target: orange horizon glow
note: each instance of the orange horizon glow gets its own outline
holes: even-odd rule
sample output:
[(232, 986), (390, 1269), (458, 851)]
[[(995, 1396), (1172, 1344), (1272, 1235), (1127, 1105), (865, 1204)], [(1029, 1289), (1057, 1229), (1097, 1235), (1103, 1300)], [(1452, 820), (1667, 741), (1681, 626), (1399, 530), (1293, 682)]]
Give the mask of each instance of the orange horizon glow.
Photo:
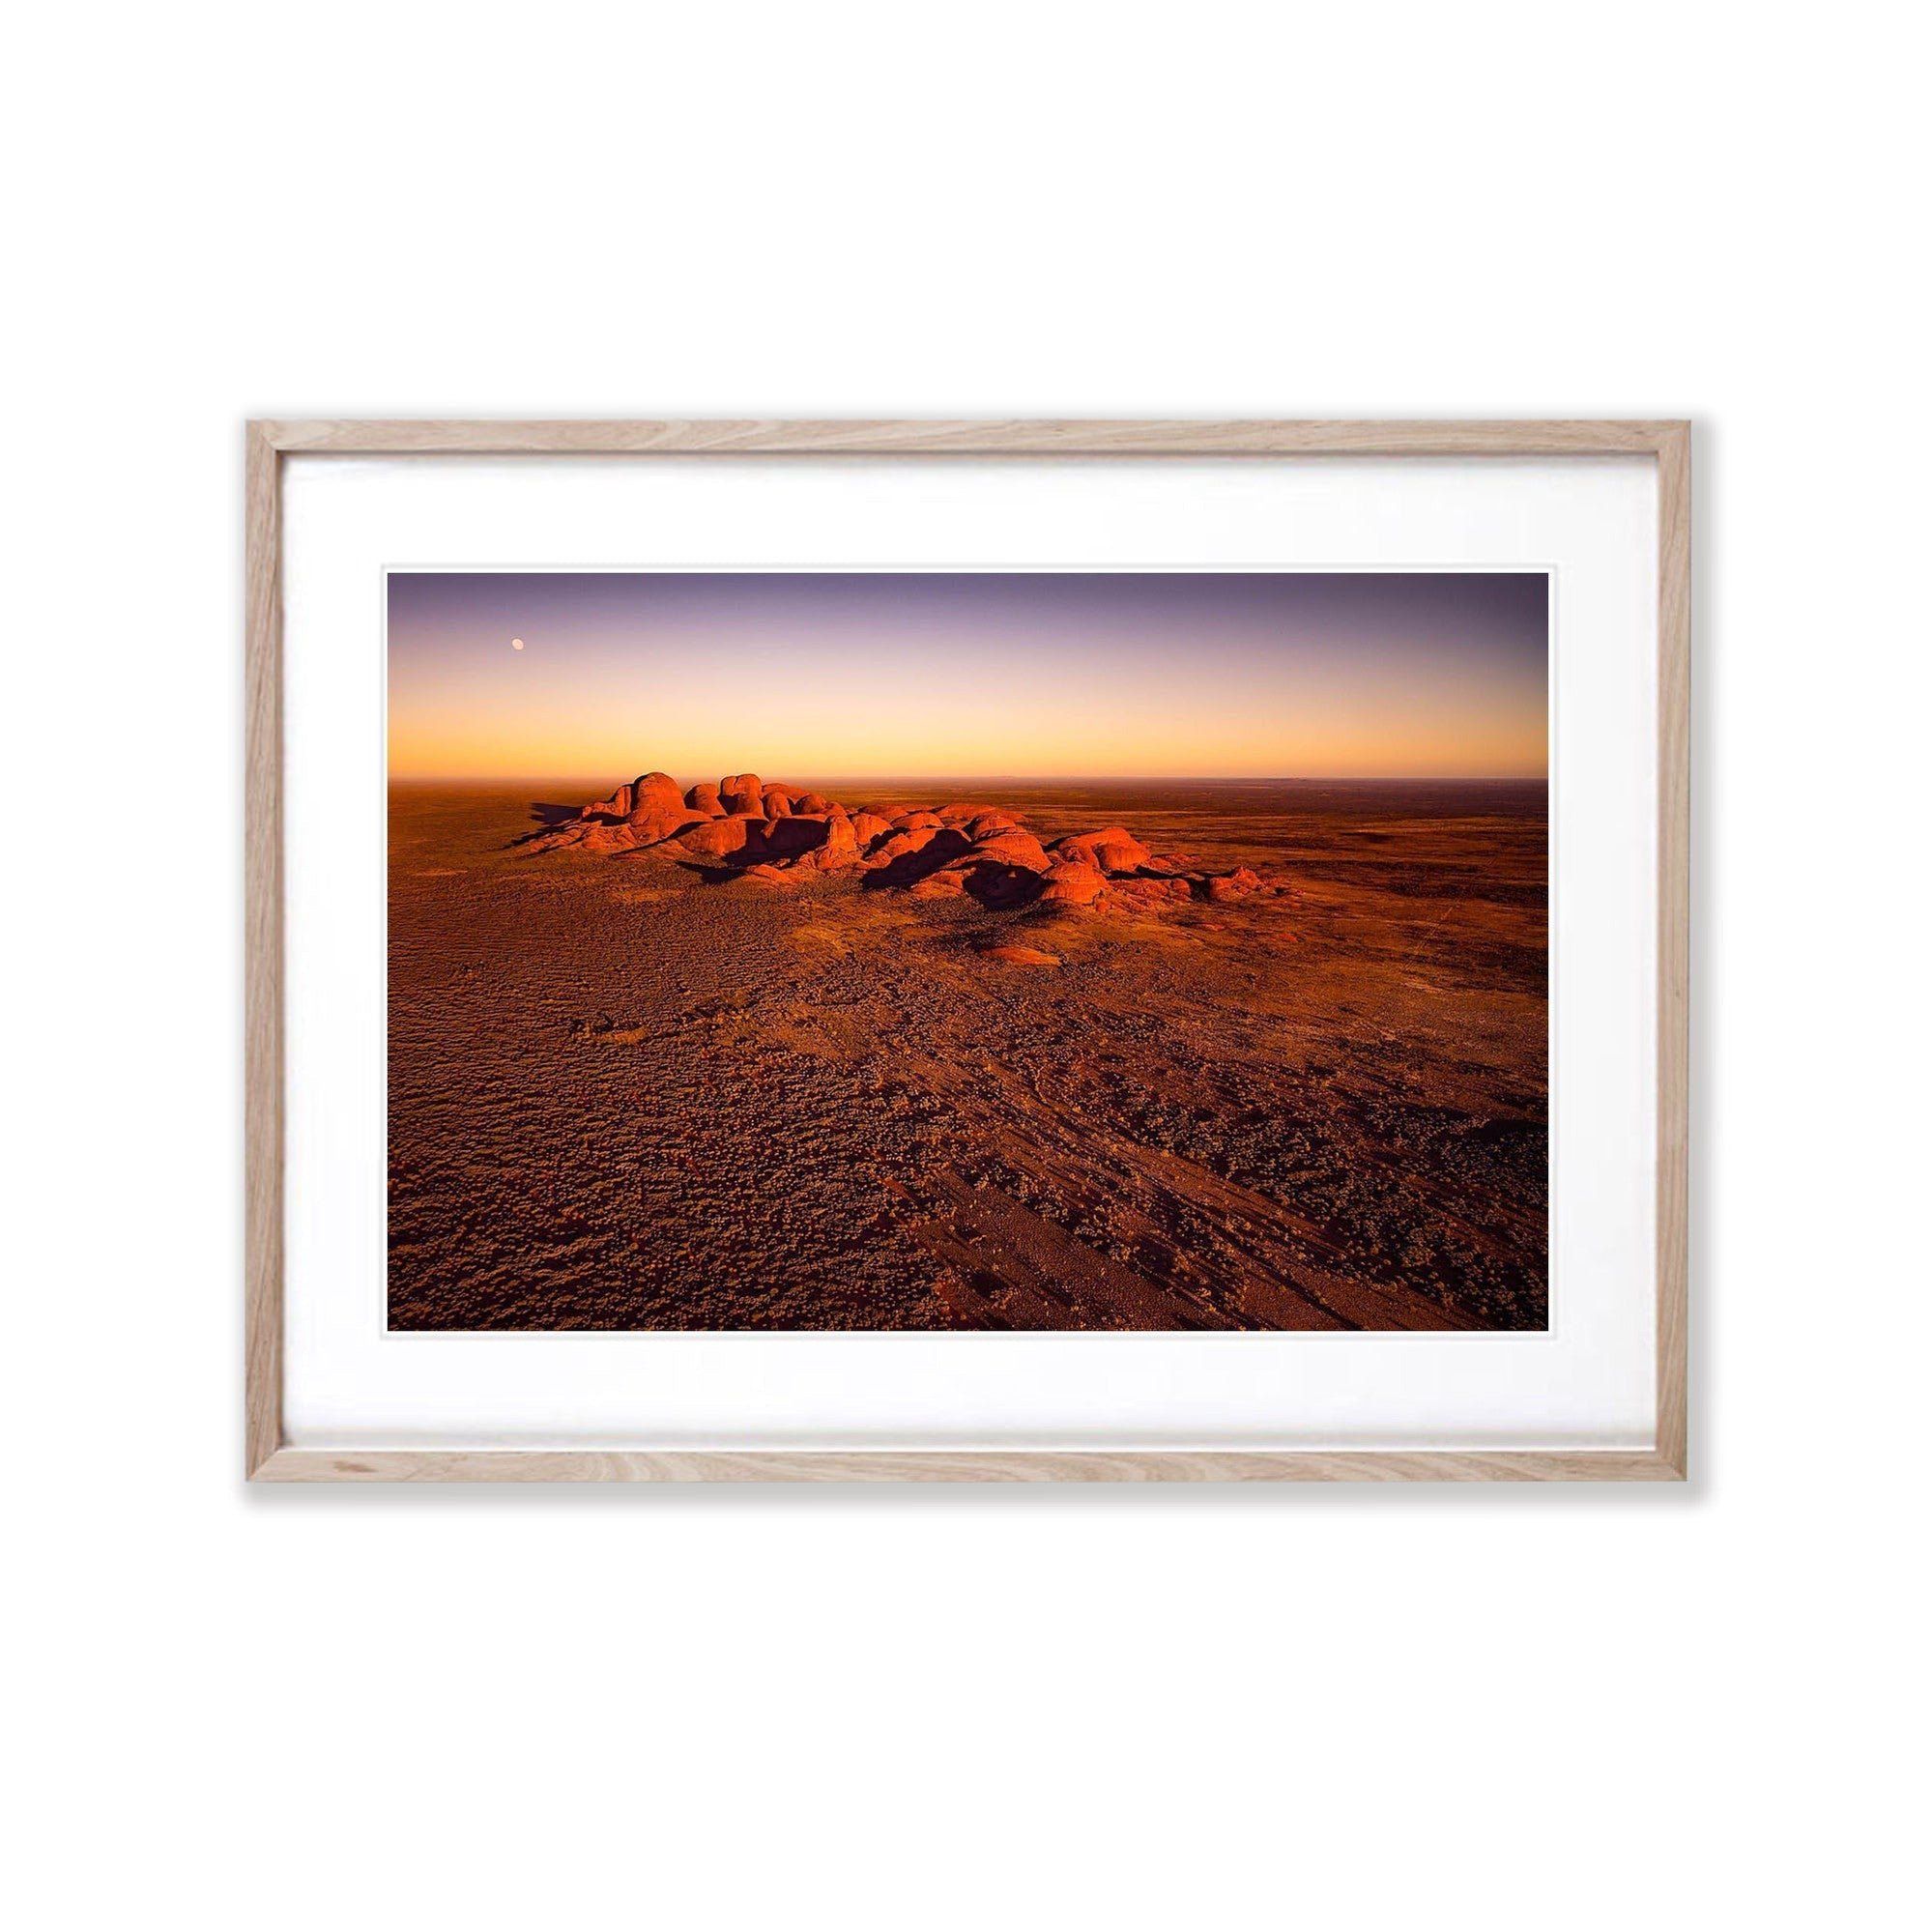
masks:
[(744, 770), (796, 782), (825, 773), (855, 780), (1543, 779), (1547, 775), (1546, 580), (1534, 574), (791, 575), (410, 573), (390, 576), (389, 771), (396, 782), (504, 783), (538, 778), (608, 787), (648, 769), (667, 770), (684, 786)]

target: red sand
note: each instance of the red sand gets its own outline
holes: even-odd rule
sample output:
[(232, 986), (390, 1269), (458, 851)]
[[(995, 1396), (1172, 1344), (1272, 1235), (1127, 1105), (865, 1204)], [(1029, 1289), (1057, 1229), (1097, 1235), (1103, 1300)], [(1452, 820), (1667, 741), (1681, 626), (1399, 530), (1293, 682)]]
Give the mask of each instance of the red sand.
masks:
[[(390, 816), (390, 1321), (395, 1328), (766, 1327), (1539, 1328), (1546, 1322), (1545, 828), (1542, 787), (1170, 785), (955, 789), (932, 811), (918, 788), (770, 787), (747, 776), (682, 789), (648, 774), (583, 818), (581, 802), (532, 806), (530, 793), (396, 787)], [(703, 845), (733, 802), (768, 854)], [(641, 828), (658, 843), (594, 837)]]

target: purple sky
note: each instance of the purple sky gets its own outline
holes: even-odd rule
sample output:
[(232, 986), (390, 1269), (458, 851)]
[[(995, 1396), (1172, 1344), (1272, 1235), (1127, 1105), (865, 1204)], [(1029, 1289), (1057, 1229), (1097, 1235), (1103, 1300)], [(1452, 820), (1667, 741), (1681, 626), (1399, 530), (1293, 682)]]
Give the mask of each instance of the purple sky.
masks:
[(395, 777), (593, 776), (663, 767), (685, 781), (749, 767), (769, 775), (1060, 777), (1541, 776), (1546, 771), (1547, 584), (1543, 573), (776, 574), (645, 573), (392, 573), (389, 579), (390, 768)]

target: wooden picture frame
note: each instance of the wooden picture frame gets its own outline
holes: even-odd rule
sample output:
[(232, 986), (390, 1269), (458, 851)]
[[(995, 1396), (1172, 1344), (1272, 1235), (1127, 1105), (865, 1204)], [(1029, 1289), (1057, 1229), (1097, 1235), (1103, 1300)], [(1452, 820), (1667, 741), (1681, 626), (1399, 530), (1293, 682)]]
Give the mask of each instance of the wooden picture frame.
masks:
[[(255, 420), (246, 425), (245, 533), (246, 793), (246, 1058), (245, 1476), (260, 1482), (908, 1481), (1679, 1481), (1687, 1474), (1690, 428), (1681, 420), (1418, 421), (628, 421)], [(287, 1444), (282, 1427), (284, 1099), (283, 1088), (282, 459), (290, 454), (363, 456), (534, 455), (895, 457), (1118, 458), (1335, 456), (1492, 457), (1645, 456), (1657, 462), (1658, 678), (1657, 909), (1656, 1442), (1648, 1450), (1463, 1451), (826, 1451), (649, 1453), (510, 1449), (304, 1449)]]

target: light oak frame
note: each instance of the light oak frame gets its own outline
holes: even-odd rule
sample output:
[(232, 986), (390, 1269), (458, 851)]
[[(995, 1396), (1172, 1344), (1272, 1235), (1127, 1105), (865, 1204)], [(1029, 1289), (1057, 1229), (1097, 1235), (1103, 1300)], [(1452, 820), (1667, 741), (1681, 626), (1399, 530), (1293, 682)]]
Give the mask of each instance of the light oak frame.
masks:
[[(252, 420), (245, 429), (246, 907), (245, 1476), (259, 1482), (447, 1482), (1680, 1481), (1687, 1475), (1690, 487), (1690, 426), (1683, 420), (1298, 421)], [(776, 1451), (306, 1450), (286, 1445), (282, 1427), (283, 1246), (283, 932), (281, 458), (289, 454), (468, 454), (906, 456), (909, 457), (1651, 456), (1658, 467), (1657, 1432), (1651, 1450), (1338, 1452), (1285, 1450), (893, 1451), (790, 1449)]]

